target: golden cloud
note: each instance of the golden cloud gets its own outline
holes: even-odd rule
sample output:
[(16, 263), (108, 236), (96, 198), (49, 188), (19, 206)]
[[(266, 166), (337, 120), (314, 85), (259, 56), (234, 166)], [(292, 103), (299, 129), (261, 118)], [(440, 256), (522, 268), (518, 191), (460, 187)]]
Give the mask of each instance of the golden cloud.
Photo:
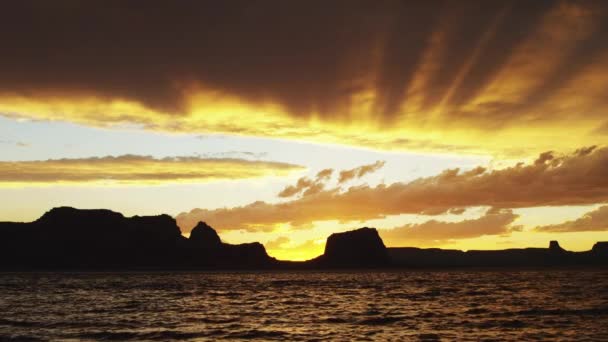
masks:
[(53, 159), (37, 161), (0, 161), (0, 186), (20, 186), (66, 184), (112, 183), (123, 184), (157, 184), (181, 182), (202, 182), (218, 180), (253, 178), (275, 175), (285, 175), (291, 172), (302, 170), (301, 166), (283, 163), (274, 162), (224, 158), (172, 157), (158, 159), (149, 156), (123, 155), (115, 157), (111, 156), (69, 159)]
[(605, 109), (608, 104), (604, 91), (608, 86), (608, 3), (602, 2), (529, 1), (525, 2), (468, 1), (462, 2), (351, 1), (316, 4), (308, 2), (292, 3), (271, 0), (253, 4), (248, 1), (233, 1), (224, 4), (193, 2), (134, 7), (126, 3), (88, 2), (86, 6), (75, 2), (60, 5), (16, 0), (5, 6), (0, 14), (0, 50), (3, 60), (0, 66), (0, 114), (8, 117), (67, 121), (96, 126), (137, 125), (150, 130), (248, 135), (355, 145), (378, 149), (405, 149), (447, 152), (493, 153), (525, 156), (551, 149), (563, 150), (582, 145), (607, 143)]
[(316, 176), (317, 179), (323, 181), (330, 179), (334, 171), (333, 169), (329, 168), (328, 169), (324, 169), (318, 172)]
[[(307, 196), (317, 194), (321, 192), (325, 189), (326, 183), (331, 177), (334, 171), (333, 169), (325, 169), (318, 172), (314, 180), (307, 177), (301, 177), (295, 185), (288, 185), (277, 195), (280, 197), (292, 197), (301, 194)], [(374, 163), (360, 166), (352, 169), (340, 171), (338, 179), (338, 183), (341, 184), (351, 180), (360, 178), (366, 175), (377, 171), (385, 165), (385, 161), (377, 161)]]
[(287, 186), (280, 192), (278, 194), (279, 197), (291, 197), (296, 195), (302, 192), (302, 191), (306, 191), (310, 188), (314, 186), (314, 181), (306, 177), (299, 178), (295, 185), (291, 185)]
[(503, 209), (499, 210), (491, 209), (482, 216), (478, 218), (465, 220), (456, 222), (444, 222), (435, 220), (431, 220), (420, 224), (409, 224), (388, 230), (380, 230), (379, 233), (387, 245), (394, 246), (419, 246), (443, 244), (451, 240), (474, 238), (489, 235), (508, 235), (513, 229), (518, 231), (519, 227), (511, 227), (512, 224), (519, 216), (515, 214), (509, 209)]
[(458, 213), (462, 208), (474, 206), (489, 206), (497, 208), (520, 208), (540, 206), (593, 204), (608, 201), (608, 148), (581, 148), (570, 154), (561, 155), (551, 152), (542, 153), (533, 163), (527, 164), (520, 163), (514, 166), (491, 171), (481, 167), (470, 170), (448, 169), (435, 176), (422, 178), (406, 183), (381, 184), (376, 186), (360, 185), (347, 188), (333, 188), (286, 202), (277, 203), (255, 202), (245, 206), (212, 210), (198, 209), (177, 216), (178, 225), (187, 232), (201, 219), (221, 230), (272, 231), (277, 225), (289, 224), (295, 227), (304, 226), (315, 221), (337, 220), (342, 221), (360, 221), (381, 218), (391, 215), (424, 213), (429, 214), (438, 214), (450, 211)]
[(314, 180), (307, 177), (301, 177), (295, 185), (289, 185), (285, 187), (282, 191), (278, 193), (278, 197), (292, 197), (301, 193), (304, 196), (316, 194), (320, 192), (325, 189), (325, 184), (331, 177), (333, 173), (334, 169), (324, 169), (318, 172)]
[(576, 232), (599, 231), (608, 231), (608, 206), (602, 206), (592, 211), (585, 214), (581, 217), (575, 220), (566, 221), (566, 222), (558, 224), (541, 226), (535, 228), (535, 231), (542, 232)]

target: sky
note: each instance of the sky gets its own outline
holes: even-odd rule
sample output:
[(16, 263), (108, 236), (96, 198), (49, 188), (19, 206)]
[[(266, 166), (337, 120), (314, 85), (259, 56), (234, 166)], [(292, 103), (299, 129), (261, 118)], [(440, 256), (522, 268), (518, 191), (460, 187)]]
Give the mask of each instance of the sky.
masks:
[(586, 250), (608, 237), (608, 45), (608, 3), (601, 1), (273, 1), (188, 2), (78, 1), (43, 2), (26, 0), (3, 5), (0, 17), (0, 221), (32, 221), (53, 207), (108, 208), (129, 216), (171, 214), (186, 237), (199, 220), (212, 225), (226, 243), (261, 241), (273, 257), (301, 261), (322, 254), (325, 239), (332, 233), (368, 226), (377, 228), (386, 245), (472, 249), (494, 249), (548, 246), (549, 240), (557, 240), (568, 250)]

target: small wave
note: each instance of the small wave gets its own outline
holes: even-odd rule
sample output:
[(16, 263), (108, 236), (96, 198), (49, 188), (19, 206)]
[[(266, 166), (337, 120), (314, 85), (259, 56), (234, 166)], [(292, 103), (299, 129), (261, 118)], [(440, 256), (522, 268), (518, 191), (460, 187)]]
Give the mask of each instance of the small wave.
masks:
[(39, 326), (42, 324), (40, 322), (30, 321), (13, 320), (7, 319), (0, 319), (0, 325), (6, 325), (18, 327), (34, 327)]
[(125, 340), (131, 340), (136, 338), (140, 338), (139, 334), (135, 332), (89, 332), (87, 333), (79, 334), (73, 337), (100, 340), (118, 341)]
[(344, 319), (346, 318), (334, 317), (330, 317), (323, 319), (322, 322), (330, 323), (334, 323), (339, 324), (348, 323), (352, 322), (352, 320)]
[(517, 329), (525, 327), (528, 325), (526, 322), (516, 319), (510, 320), (497, 320), (491, 319), (493, 320), (488, 320), (475, 323), (470, 322), (469, 325), (472, 326), (483, 329), (491, 329), (495, 328), (512, 329)]
[(135, 340), (161, 340), (161, 341), (173, 339), (187, 339), (198, 338), (208, 336), (208, 333), (198, 332), (183, 332), (171, 330), (161, 330), (163, 331), (143, 332), (128, 331), (114, 332), (92, 332), (80, 334), (74, 337), (81, 338), (99, 340), (112, 341)]
[(440, 341), (441, 339), (440, 335), (436, 334), (428, 333), (426, 334), (422, 334), (418, 335), (419, 340), (422, 341)]
[(422, 312), (418, 314), (418, 317), (421, 318), (432, 318), (438, 316), (438, 314), (437, 313), (428, 311), (429, 312)]
[(471, 291), (466, 291), (464, 294), (467, 296), (487, 296), (492, 294), (492, 292), (485, 290), (469, 290)]
[(279, 339), (283, 340), (290, 334), (280, 331), (258, 330), (249, 330), (247, 331), (237, 332), (233, 333), (228, 336), (229, 338), (238, 339), (238, 338), (243, 339)]
[(608, 315), (608, 307), (602, 307), (598, 308), (572, 309), (542, 309), (538, 308), (520, 311), (516, 312), (516, 314), (528, 316), (538, 316), (555, 315), (559, 316), (576, 315), (584, 316), (591, 315), (595, 316), (600, 315)]
[(203, 318), (198, 318), (192, 319), (189, 321), (195, 322), (213, 324), (222, 324), (239, 322), (241, 320), (240, 317), (221, 318), (205, 317)]
[(403, 318), (401, 317), (393, 316), (390, 316), (386, 317), (374, 317), (365, 319), (360, 321), (359, 324), (366, 325), (386, 325), (394, 323), (403, 320)]
[(480, 314), (485, 314), (491, 311), (487, 310), (489, 309), (481, 308), (473, 308), (466, 311), (465, 310), (465, 314), (477, 315)]
[(507, 328), (522, 328), (528, 325), (524, 322), (520, 320), (514, 319), (516, 320), (501, 321), (500, 323), (500, 327)]
[(164, 331), (153, 332), (145, 334), (143, 333), (141, 337), (145, 339), (153, 339), (160, 340), (164, 341), (170, 339), (190, 339), (203, 337), (209, 334), (202, 332), (184, 332), (169, 330)]
[(442, 295), (441, 289), (435, 288), (434, 289), (430, 289), (420, 294), (421, 296), (430, 297), (437, 297)]
[(6, 335), (0, 334), (0, 341), (12, 341), (27, 342), (31, 342), (48, 341), (45, 339), (41, 339), (36, 337), (24, 335)]

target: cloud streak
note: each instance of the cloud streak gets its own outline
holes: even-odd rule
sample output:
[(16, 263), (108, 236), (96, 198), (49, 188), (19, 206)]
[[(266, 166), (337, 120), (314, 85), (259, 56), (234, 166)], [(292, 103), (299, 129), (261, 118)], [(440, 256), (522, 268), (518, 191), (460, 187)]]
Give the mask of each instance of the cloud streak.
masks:
[(37, 161), (0, 161), (0, 186), (21, 186), (67, 184), (86, 184), (105, 183), (128, 184), (158, 184), (184, 182), (203, 182), (219, 180), (254, 178), (269, 176), (287, 175), (291, 172), (302, 170), (301, 166), (283, 163), (264, 161), (255, 161), (240, 159), (188, 157), (170, 157), (158, 159), (149, 156), (127, 155), (70, 159), (53, 159)]

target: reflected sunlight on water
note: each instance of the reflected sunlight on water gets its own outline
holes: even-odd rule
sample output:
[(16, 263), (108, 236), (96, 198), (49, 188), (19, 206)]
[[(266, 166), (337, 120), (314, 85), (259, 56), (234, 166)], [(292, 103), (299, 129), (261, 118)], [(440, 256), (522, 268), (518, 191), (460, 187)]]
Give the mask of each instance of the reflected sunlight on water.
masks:
[(478, 340), (482, 339), (541, 340), (608, 340), (608, 270), (488, 271), (462, 271), (328, 272), (166, 273), (76, 273), (0, 274), (0, 340), (173, 340), (261, 339), (292, 340), (347, 340), (351, 339), (376, 340), (396, 339), (433, 340)]

